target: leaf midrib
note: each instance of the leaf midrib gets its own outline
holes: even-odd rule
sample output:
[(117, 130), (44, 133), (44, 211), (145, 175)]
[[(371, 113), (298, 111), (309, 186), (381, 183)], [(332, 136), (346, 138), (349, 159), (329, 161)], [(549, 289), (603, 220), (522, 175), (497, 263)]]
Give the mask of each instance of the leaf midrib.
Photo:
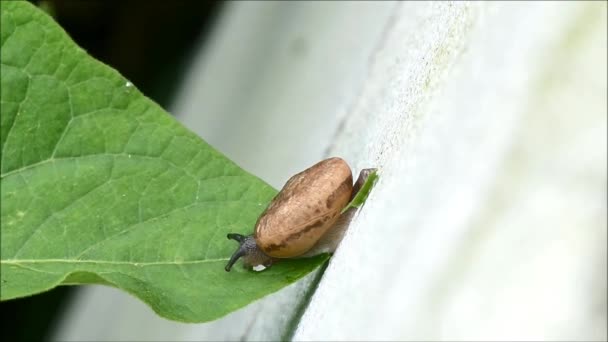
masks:
[(169, 265), (190, 265), (212, 263), (225, 262), (229, 260), (229, 258), (221, 258), (217, 259), (192, 260), (180, 261), (149, 262), (118, 261), (100, 260), (89, 260), (67, 259), (12, 259), (0, 260), (0, 264), (14, 265), (27, 264), (61, 263), (72, 264), (91, 264), (114, 265), (128, 265), (137, 267), (142, 266)]

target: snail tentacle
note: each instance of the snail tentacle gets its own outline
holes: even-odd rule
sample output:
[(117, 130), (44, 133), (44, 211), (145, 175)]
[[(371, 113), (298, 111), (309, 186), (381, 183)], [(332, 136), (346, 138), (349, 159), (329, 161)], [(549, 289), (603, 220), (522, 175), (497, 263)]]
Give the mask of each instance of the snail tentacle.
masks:
[(239, 246), (233, 254), (225, 267), (225, 271), (229, 272), (238, 259), (242, 257), (246, 265), (253, 266), (262, 265), (267, 266), (272, 265), (273, 259), (262, 252), (257, 245), (253, 236), (253, 235), (246, 236), (234, 233), (227, 234), (227, 238), (239, 242)]

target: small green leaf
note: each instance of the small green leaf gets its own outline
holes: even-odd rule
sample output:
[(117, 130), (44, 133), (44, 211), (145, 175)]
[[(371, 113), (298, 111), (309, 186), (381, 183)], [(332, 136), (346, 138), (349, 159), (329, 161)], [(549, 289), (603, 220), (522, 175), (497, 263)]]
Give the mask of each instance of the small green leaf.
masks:
[(1, 98), (1, 261), (1, 300), (37, 294), (63, 284), (105, 284), (125, 290), (144, 301), (162, 317), (187, 322), (200, 322), (213, 320), (296, 281), (324, 262), (328, 256), (282, 262), (266, 271), (257, 273), (237, 267), (229, 274), (223, 268), (236, 246), (225, 237), (228, 232), (250, 233), (258, 217), (277, 191), (241, 169), (180, 124), (115, 71), (90, 57), (72, 42), (63, 30), (48, 16), (27, 2), (1, 2), (1, 7)]
[(346, 212), (349, 208), (360, 208), (365, 202), (371, 190), (376, 183), (378, 179), (377, 171), (375, 170), (370, 173), (362, 186), (355, 196), (347, 205), (341, 212), (342, 213)]

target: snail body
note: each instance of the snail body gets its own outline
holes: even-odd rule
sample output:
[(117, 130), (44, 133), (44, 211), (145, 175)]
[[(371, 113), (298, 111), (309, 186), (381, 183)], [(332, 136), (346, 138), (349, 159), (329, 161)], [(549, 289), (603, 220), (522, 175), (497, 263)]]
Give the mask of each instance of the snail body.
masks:
[(335, 157), (326, 159), (291, 177), (257, 220), (253, 234), (248, 236), (237, 234), (228, 234), (228, 238), (239, 242), (239, 247), (226, 266), (226, 271), (230, 271), (231, 267), (242, 256), (246, 265), (254, 266), (261, 265), (268, 267), (275, 261), (286, 258), (309, 257), (325, 252), (333, 252), (341, 239), (346, 228), (355, 211), (350, 209), (343, 213), (342, 209), (347, 205), (372, 169), (363, 169), (354, 187), (351, 169), (343, 159)]

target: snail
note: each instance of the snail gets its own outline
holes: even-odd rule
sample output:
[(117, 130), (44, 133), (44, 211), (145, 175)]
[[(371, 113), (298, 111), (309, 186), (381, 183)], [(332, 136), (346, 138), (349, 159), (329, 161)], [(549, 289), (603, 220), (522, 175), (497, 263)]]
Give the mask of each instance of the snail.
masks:
[(347, 227), (357, 208), (350, 208), (342, 213), (343, 210), (354, 197), (369, 176), (376, 169), (363, 169), (354, 185), (351, 170), (347, 163), (341, 158), (333, 157), (322, 161), (291, 177), (257, 220), (253, 234), (248, 236), (234, 233), (227, 234), (227, 238), (238, 242), (239, 246), (226, 265), (224, 270), (229, 271), (236, 261), (242, 257), (246, 265), (256, 268), (261, 265), (268, 267), (281, 259), (309, 257), (323, 253), (333, 253), (341, 240)]

